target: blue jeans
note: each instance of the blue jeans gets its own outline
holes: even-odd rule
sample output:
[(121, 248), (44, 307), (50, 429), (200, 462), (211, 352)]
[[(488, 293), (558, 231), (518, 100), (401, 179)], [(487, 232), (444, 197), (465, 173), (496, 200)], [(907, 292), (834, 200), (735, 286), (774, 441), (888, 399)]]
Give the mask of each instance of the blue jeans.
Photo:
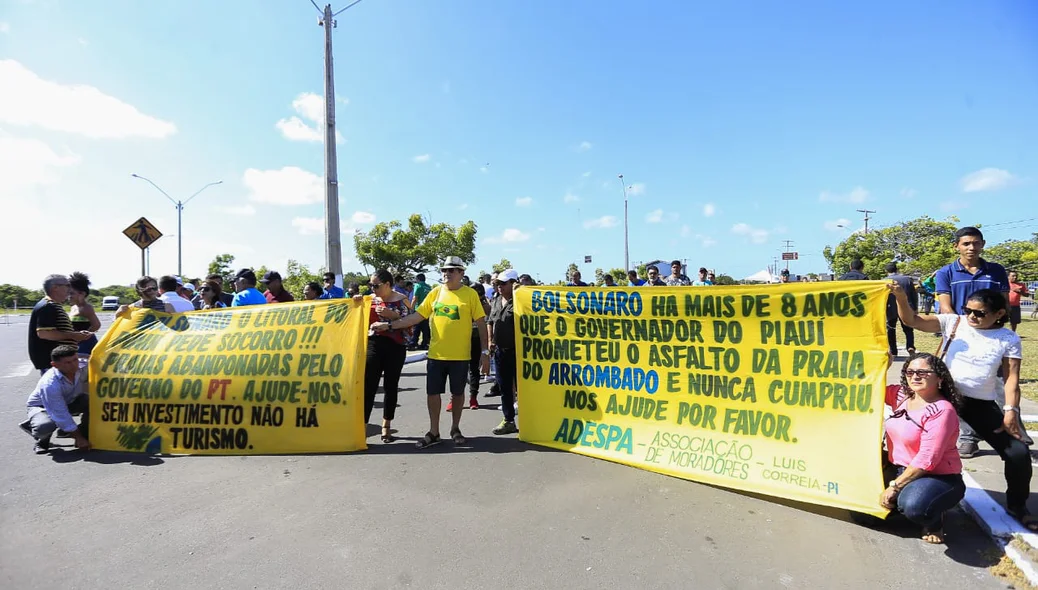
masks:
[[(943, 513), (959, 504), (965, 493), (965, 485), (960, 474), (953, 475), (925, 475), (907, 484), (897, 496), (897, 509), (909, 520), (920, 525), (928, 530), (940, 529)], [(898, 475), (904, 471), (904, 467), (898, 467)]]

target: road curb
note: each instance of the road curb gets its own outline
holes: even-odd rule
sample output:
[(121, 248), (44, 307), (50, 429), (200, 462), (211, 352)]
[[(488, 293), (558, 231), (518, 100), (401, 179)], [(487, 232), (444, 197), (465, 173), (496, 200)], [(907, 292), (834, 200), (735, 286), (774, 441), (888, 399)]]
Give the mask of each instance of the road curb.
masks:
[(1023, 552), (1009, 543), (1017, 537), (1038, 551), (1038, 534), (1029, 531), (1007, 513), (1005, 509), (991, 498), (969, 473), (963, 472), (962, 476), (966, 487), (966, 493), (961, 503), (963, 507), (1001, 548), (1019, 569), (1032, 585), (1038, 586), (1038, 565)]

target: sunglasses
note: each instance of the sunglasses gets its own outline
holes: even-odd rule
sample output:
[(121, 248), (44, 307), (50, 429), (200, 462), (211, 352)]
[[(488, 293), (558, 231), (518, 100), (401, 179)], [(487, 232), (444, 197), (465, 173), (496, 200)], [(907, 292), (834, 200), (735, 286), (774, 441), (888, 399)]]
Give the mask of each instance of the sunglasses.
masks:
[(911, 422), (921, 429), (924, 433), (927, 429), (910, 417), (906, 409), (900, 409), (893, 413), (890, 417), (890, 419), (894, 419), (902, 417)]
[(963, 306), (962, 311), (962, 315), (966, 316), (970, 315), (974, 315), (976, 318), (981, 319), (987, 316), (989, 313), (988, 311), (980, 309), (974, 309)]
[(371, 289), (377, 289), (381, 287), (384, 283), (379, 282), (379, 283), (372, 282), (370, 285)]
[(157, 291), (157, 287), (151, 286), (141, 290), (142, 293), (148, 293), (152, 292)]
[(906, 377), (912, 378), (917, 376), (923, 378), (927, 378), (936, 374), (936, 372), (932, 370), (916, 370), (908, 369), (904, 372)]
[(208, 292), (212, 290), (208, 287), (202, 287), (198, 290), (201, 292)]

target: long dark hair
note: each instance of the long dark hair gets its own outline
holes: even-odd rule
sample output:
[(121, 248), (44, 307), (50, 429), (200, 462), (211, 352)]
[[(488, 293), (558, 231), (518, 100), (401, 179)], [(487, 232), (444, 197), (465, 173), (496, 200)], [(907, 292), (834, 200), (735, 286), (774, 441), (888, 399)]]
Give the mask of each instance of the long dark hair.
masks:
[(967, 301), (973, 301), (981, 303), (988, 312), (994, 314), (999, 311), (1003, 312), (1002, 316), (994, 322), (995, 327), (1003, 327), (1009, 319), (1008, 303), (1003, 293), (997, 290), (988, 288), (979, 290), (974, 292), (968, 297)]
[(215, 304), (221, 301), (222, 289), (220, 283), (214, 280), (208, 280), (203, 284), (208, 290), (208, 298), (204, 293), (202, 297), (203, 301), (208, 304)]
[(911, 363), (915, 360), (920, 359), (924, 360), (934, 372), (939, 381), (938, 390), (939, 395), (951, 403), (957, 410), (961, 409), (963, 402), (962, 397), (955, 386), (953, 379), (945, 363), (934, 355), (927, 353), (914, 353), (907, 358), (902, 367), (900, 381), (901, 386), (906, 396), (911, 397), (915, 395), (908, 383), (906, 372)]

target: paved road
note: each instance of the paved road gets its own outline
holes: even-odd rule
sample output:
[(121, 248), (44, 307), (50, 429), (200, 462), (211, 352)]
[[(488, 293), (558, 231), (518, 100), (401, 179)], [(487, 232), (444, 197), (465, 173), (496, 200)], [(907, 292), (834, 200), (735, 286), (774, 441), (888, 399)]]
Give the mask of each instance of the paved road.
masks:
[[(760, 498), (523, 443), (488, 434), (500, 417), (495, 405), (466, 413), (462, 427), (472, 440), (462, 449), (447, 443), (430, 452), (415, 452), (411, 440), (425, 432), (424, 365), (420, 362), (406, 369), (397, 424), (402, 441), (382, 446), (372, 428), (369, 452), (332, 456), (152, 457), (63, 449), (44, 457), (31, 454), (31, 440), (15, 427), (35, 378), (29, 375), (0, 379), (0, 587), (24, 589), (128, 587), (181, 588), (600, 588), (1003, 588), (986, 570), (1000, 556), (963, 512), (950, 514), (948, 547), (924, 545), (907, 525), (873, 530), (852, 523), (846, 513)], [(0, 326), (0, 377), (24, 359), (24, 328)]]

